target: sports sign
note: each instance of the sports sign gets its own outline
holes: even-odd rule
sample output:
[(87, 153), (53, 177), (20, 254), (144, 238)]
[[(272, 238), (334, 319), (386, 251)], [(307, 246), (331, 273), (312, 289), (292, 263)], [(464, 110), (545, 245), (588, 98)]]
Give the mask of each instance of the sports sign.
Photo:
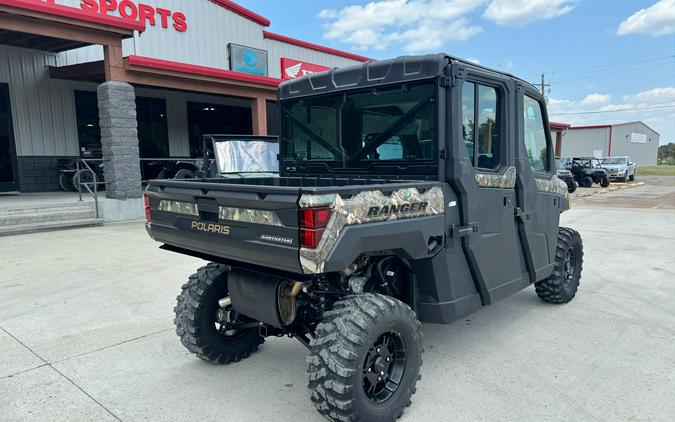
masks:
[(331, 69), (328, 67), (310, 63), (288, 58), (281, 58), (281, 67), (282, 79), (287, 80), (295, 79), (305, 75), (325, 71)]
[[(80, 8), (86, 12), (101, 14), (116, 14), (122, 18), (142, 23), (146, 25), (155, 27), (158, 26), (166, 29), (170, 27), (179, 32), (183, 32), (187, 31), (188, 25), (186, 15), (182, 12), (135, 2), (130, 0), (80, 0)], [(42, 0), (48, 3), (55, 3), (55, 0)]]

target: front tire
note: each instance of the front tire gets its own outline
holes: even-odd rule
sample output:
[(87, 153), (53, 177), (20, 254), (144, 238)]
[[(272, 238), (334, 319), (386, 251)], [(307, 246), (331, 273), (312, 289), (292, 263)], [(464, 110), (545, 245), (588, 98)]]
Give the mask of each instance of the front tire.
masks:
[(421, 365), (422, 343), (421, 326), (414, 313), (406, 304), (387, 296), (376, 294), (363, 294), (347, 297), (335, 303), (333, 309), (325, 313), (322, 323), (317, 326), (315, 338), (310, 342), (311, 353), (307, 360), (308, 368), (306, 374), (312, 394), (311, 398), (319, 412), (330, 420), (339, 421), (371, 421), (376, 422), (393, 421), (401, 416), (405, 408), (411, 404), (411, 396), (415, 393)]
[(258, 349), (259, 345), (264, 342), (264, 338), (260, 336), (258, 328), (249, 328), (237, 330), (227, 329), (219, 320), (221, 309), (218, 302), (228, 295), (227, 284), (227, 267), (219, 264), (210, 263), (189, 277), (188, 282), (182, 286), (182, 292), (177, 298), (177, 304), (175, 308), (175, 320), (176, 332), (184, 346), (202, 360), (220, 364), (225, 364), (239, 361), (247, 357)]
[(575, 296), (579, 287), (583, 264), (583, 244), (579, 233), (574, 230), (560, 227), (559, 232), (556, 253), (555, 267), (553, 273), (550, 277), (535, 284), (536, 293), (544, 302), (556, 304), (562, 304), (570, 302)]
[(575, 182), (573, 181), (571, 185), (568, 185), (568, 193), (573, 193), (577, 190), (577, 186)]
[(605, 188), (609, 186), (610, 185), (610, 181), (608, 177), (604, 177), (600, 182), (601, 187)]
[(589, 176), (584, 176), (581, 181), (580, 185), (585, 188), (591, 188), (593, 184), (593, 179)]

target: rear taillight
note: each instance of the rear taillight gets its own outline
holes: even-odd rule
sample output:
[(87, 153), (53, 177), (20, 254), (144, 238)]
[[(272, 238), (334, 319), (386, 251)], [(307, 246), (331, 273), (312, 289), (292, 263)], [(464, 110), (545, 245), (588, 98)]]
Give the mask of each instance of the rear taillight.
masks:
[(312, 249), (316, 249), (327, 226), (331, 216), (331, 211), (329, 207), (321, 207), (319, 208), (309, 208), (301, 209), (299, 214), (300, 232), (300, 241), (301, 247)]
[(150, 222), (151, 220), (151, 213), (150, 198), (147, 192), (144, 193), (144, 198), (145, 216), (146, 222)]

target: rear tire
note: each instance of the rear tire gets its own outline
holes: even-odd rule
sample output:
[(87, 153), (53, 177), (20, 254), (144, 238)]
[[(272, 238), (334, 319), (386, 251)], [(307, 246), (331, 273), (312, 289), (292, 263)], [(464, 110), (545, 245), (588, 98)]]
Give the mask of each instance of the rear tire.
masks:
[(591, 188), (593, 184), (593, 179), (589, 176), (584, 176), (581, 181), (580, 186), (581, 186), (585, 188)]
[(177, 171), (174, 177), (174, 179), (184, 180), (185, 179), (193, 179), (196, 177), (194, 172), (192, 170), (184, 168)]
[(411, 397), (415, 392), (422, 362), (421, 357), (423, 350), (420, 324), (414, 312), (405, 304), (388, 296), (368, 293), (347, 297), (335, 303), (333, 309), (325, 313), (321, 324), (317, 326), (315, 338), (310, 342), (311, 354), (307, 359), (308, 367), (306, 375), (309, 382), (308, 386), (312, 391), (311, 398), (319, 412), (330, 420), (339, 421), (372, 421), (376, 422), (393, 421), (401, 416), (405, 408), (411, 405)]
[(176, 332), (184, 346), (191, 352), (201, 359), (214, 363), (223, 364), (240, 361), (256, 351), (260, 344), (264, 343), (264, 338), (260, 336), (258, 328), (224, 331), (216, 328), (217, 316), (220, 309), (218, 301), (228, 295), (227, 284), (227, 267), (219, 264), (210, 263), (189, 277), (188, 282), (182, 286), (182, 292), (177, 298), (177, 305), (174, 309)]
[(59, 184), (62, 190), (68, 192), (75, 192), (76, 190), (74, 186), (73, 185), (73, 177), (72, 173), (61, 173), (59, 176)]
[(579, 287), (583, 264), (583, 244), (579, 233), (572, 229), (560, 227), (557, 244), (555, 265), (553, 273), (550, 277), (535, 284), (536, 293), (544, 302), (556, 304), (562, 304), (570, 302), (575, 296)]

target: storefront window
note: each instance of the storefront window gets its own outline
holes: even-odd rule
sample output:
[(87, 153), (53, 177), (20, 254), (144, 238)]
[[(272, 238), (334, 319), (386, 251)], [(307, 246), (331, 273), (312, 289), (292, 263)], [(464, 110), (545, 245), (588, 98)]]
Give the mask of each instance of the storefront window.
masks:
[(274, 101), (266, 101), (267, 111), (267, 127), (268, 135), (273, 136), (279, 136), (280, 132), (280, 110), (278, 102)]
[(166, 106), (166, 101), (163, 99), (144, 97), (136, 97), (138, 128), (138, 134), (141, 158), (169, 158), (169, 149)]
[(202, 141), (202, 136), (213, 134), (242, 135), (252, 135), (252, 116), (250, 107), (225, 105), (194, 102), (187, 102), (190, 145), (190, 151), (191, 157), (201, 157), (203, 152)]
[[(138, 133), (140, 153), (140, 158), (169, 158), (169, 150), (166, 105), (165, 99), (143, 97), (136, 97), (136, 109), (138, 125)], [(99, 123), (98, 101), (96, 92), (82, 91), (75, 91), (76, 114), (80, 154), (84, 158), (101, 158), (101, 137)]]
[(101, 137), (99, 123), (98, 103), (96, 92), (82, 91), (74, 91), (75, 101), (77, 126), (80, 156), (83, 158), (101, 158)]

